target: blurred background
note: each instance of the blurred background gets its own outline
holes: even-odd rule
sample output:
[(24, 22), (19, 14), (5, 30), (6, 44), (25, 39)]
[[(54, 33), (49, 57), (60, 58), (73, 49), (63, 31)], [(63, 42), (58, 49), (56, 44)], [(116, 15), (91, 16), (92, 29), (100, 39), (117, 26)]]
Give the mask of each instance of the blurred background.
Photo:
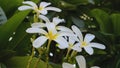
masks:
[[(89, 33), (87, 32), (94, 34), (96, 37), (93, 41), (104, 44), (106, 47), (106, 49), (104, 50), (94, 49), (94, 52), (96, 52), (92, 55), (91, 56), (84, 52), (80, 53), (81, 54), (84, 56), (85, 56), (87, 62), (87, 66), (90, 67), (94, 65), (99, 66), (102, 68), (120, 68), (120, 0), (28, 0), (39, 4), (39, 2), (43, 1), (50, 2), (53, 4), (51, 5), (59, 8), (62, 9), (62, 12), (58, 13), (54, 12), (48, 12), (50, 13), (46, 16), (51, 19), (52, 18), (55, 16), (59, 16), (61, 18), (65, 19), (65, 21), (66, 23), (61, 24), (71, 28), (71, 25), (75, 25), (80, 28), (80, 29), (83, 33), (84, 34)], [(0, 68), (25, 68), (27, 63), (27, 61), (31, 52), (32, 45), (31, 44), (30, 38), (32, 35), (25, 32), (25, 30), (29, 27), (33, 20), (33, 12), (32, 14), (31, 10), (23, 11), (18, 11), (18, 7), (21, 6), (23, 1), (28, 1), (26, 0), (0, 0)], [(50, 54), (50, 61), (52, 68), (61, 68), (62, 60), (66, 53), (66, 50), (61, 50), (56, 47), (52, 46), (50, 49), (50, 51), (53, 55), (51, 56)], [(42, 60), (40, 63), (41, 68), (44, 68), (44, 63)], [(32, 64), (31, 63), (31, 68), (33, 68), (32, 66), (37, 59), (38, 58), (34, 58)], [(35, 57), (38, 57), (38, 55), (36, 51)], [(54, 41), (52, 44), (54, 45)]]

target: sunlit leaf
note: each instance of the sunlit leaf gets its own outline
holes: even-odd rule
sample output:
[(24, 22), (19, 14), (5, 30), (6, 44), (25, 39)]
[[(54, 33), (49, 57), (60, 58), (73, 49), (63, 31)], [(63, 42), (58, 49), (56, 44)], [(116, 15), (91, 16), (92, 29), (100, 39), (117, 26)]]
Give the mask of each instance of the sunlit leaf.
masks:
[[(7, 67), (12, 68), (26, 68), (28, 61), (30, 57), (28, 56), (16, 56), (12, 58), (5, 62)], [(46, 66), (47, 64), (41, 60), (40, 61), (38, 64), (38, 68), (46, 68)], [(33, 58), (31, 64), (30, 63), (30, 68), (34, 68), (35, 65), (38, 59), (37, 58)], [(53, 68), (50, 66), (49, 64), (49, 68)]]

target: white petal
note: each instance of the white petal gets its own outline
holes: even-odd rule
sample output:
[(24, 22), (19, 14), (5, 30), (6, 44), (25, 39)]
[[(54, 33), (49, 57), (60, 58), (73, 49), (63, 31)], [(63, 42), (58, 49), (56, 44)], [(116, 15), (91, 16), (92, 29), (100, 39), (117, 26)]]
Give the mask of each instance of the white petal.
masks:
[(30, 1), (24, 1), (23, 4), (27, 4), (33, 7), (37, 7), (37, 6), (34, 2)]
[(60, 19), (59, 17), (54, 17), (52, 22), (56, 24), (54, 25), (57, 25), (62, 22), (64, 22), (64, 19)]
[(74, 38), (75, 35), (69, 32), (64, 31), (61, 31), (57, 32), (58, 36), (73, 36)]
[(69, 36), (68, 38), (70, 39), (68, 40), (70, 44), (74, 45), (75, 41), (76, 42), (73, 36)]
[(74, 25), (73, 24), (72, 29), (79, 38), (81, 42), (82, 40), (83, 42), (83, 36), (79, 28)]
[(52, 3), (42, 2), (41, 2), (39, 6), (40, 7), (46, 8), (45, 7), (50, 5)]
[(33, 7), (29, 6), (21, 6), (17, 9), (22, 11), (23, 10), (33, 9)]
[(38, 48), (42, 46), (47, 40), (48, 39), (44, 36), (42, 36), (38, 37), (34, 42), (33, 40), (33, 47)]
[(54, 7), (47, 7), (44, 9), (49, 10), (56, 11), (57, 12), (61, 12), (62, 10), (58, 8)]
[(56, 29), (62, 31), (70, 32), (72, 33), (74, 32), (70, 29), (64, 26), (57, 26)]
[(38, 28), (41, 27), (45, 27), (45, 24), (43, 23), (34, 23), (30, 26)]
[(77, 56), (76, 55), (76, 60), (79, 66), (79, 68), (86, 68), (86, 62), (85, 58), (81, 55)]
[(43, 15), (39, 15), (39, 19), (40, 18), (46, 22), (46, 23), (50, 23), (49, 19), (45, 16)]
[(40, 33), (40, 29), (38, 28), (29, 28), (25, 31), (28, 33)]
[(65, 63), (62, 64), (62, 68), (75, 68), (75, 66), (71, 64), (63, 62)]
[(76, 43), (72, 48), (74, 50), (78, 52), (81, 52), (82, 50), (80, 47), (80, 43)]
[(93, 48), (89, 46), (85, 46), (87, 47), (84, 47), (85, 51), (90, 55), (94, 54), (93, 53)]
[(43, 9), (44, 10), (39, 10), (39, 14), (40, 13), (44, 15), (46, 15), (48, 13), (47, 10)]
[(103, 44), (97, 43), (90, 43), (89, 45), (92, 47), (100, 49), (105, 49), (106, 48)]
[(29, 28), (25, 31), (28, 33), (37, 33), (46, 34), (48, 33), (44, 30), (39, 28)]
[(101, 68), (97, 66), (91, 66), (93, 67), (89, 67), (92, 68)]
[(86, 34), (84, 40), (86, 43), (89, 43), (96, 37), (92, 34)]
[(48, 32), (52, 32), (52, 34), (56, 34), (57, 32), (57, 30), (55, 28), (55, 24), (53, 23), (46, 23), (46, 25)]
[(59, 45), (57, 46), (61, 49), (64, 49), (68, 47), (68, 42), (62, 37), (58, 37), (53, 41), (56, 41)]

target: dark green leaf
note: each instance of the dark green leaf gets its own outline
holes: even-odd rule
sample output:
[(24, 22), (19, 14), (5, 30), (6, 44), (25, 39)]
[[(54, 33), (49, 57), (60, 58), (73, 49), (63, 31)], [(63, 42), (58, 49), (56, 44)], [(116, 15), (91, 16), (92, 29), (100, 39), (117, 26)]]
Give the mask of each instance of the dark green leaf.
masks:
[(100, 9), (93, 9), (91, 12), (92, 16), (96, 19), (100, 27), (101, 32), (106, 33), (113, 33), (113, 28), (112, 24), (110, 20), (110, 18), (108, 14), (109, 13), (107, 13), (104, 11)]
[(112, 14), (111, 17), (112, 22), (114, 27), (114, 31), (115, 35), (120, 35), (120, 14)]

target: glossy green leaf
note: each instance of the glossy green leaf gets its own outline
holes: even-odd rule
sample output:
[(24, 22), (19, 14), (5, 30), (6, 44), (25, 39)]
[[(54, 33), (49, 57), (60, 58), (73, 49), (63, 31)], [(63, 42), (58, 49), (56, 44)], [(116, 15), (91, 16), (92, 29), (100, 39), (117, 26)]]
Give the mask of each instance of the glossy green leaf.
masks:
[[(17, 13), (9, 19), (6, 23), (7, 24), (5, 24), (1, 26), (0, 27), (0, 45), (1, 43), (0, 47), (2, 48), (7, 46), (8, 45), (5, 46), (6, 43), (7, 45), (7, 43), (9, 39), (13, 33), (14, 31), (15, 33), (15, 31), (22, 21), (23, 21), (30, 11), (22, 11), (24, 12), (19, 12)], [(2, 46), (4, 47), (1, 47)]]
[(106, 33), (113, 33), (113, 28), (112, 24), (110, 20), (109, 14), (104, 11), (100, 9), (93, 9), (91, 12), (92, 16), (95, 18), (99, 25), (101, 32)]
[(115, 35), (120, 35), (120, 14), (112, 14), (111, 17), (112, 23), (114, 27), (114, 31)]
[[(28, 61), (30, 57), (28, 56), (18, 56), (14, 57), (10, 59), (5, 62), (7, 67), (12, 68), (26, 68)], [(40, 61), (38, 64), (38, 68), (46, 68), (46, 63), (41, 60)], [(30, 68), (34, 68), (35, 65), (38, 59), (37, 58), (33, 58), (31, 64), (30, 63)], [(49, 68), (53, 68), (50, 66), (49, 64)]]

